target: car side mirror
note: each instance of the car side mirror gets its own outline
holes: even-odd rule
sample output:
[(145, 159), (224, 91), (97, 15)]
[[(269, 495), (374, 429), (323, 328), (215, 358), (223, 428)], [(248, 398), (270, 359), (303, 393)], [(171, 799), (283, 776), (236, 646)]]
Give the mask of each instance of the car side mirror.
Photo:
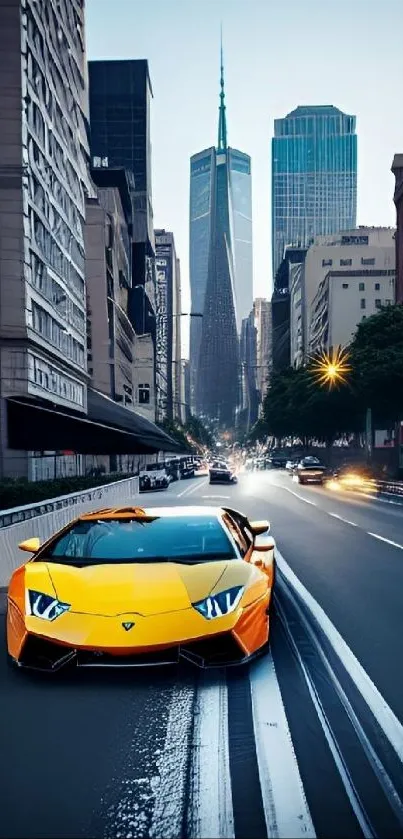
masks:
[(25, 540), (18, 545), (19, 549), (31, 553), (35, 553), (39, 550), (40, 546), (40, 540), (37, 536), (29, 539)]
[(268, 535), (260, 535), (255, 538), (253, 549), (254, 551), (263, 552), (267, 552), (275, 548), (275, 541), (273, 537)]
[(270, 529), (270, 523), (266, 520), (259, 521), (254, 521), (249, 523), (250, 530), (254, 536), (258, 536), (267, 533)]

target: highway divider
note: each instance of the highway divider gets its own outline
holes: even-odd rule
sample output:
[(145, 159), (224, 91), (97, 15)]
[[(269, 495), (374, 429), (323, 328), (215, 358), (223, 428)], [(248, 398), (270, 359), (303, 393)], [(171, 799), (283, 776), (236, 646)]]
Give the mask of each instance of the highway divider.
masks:
[(71, 520), (83, 513), (110, 506), (129, 505), (139, 502), (139, 485), (138, 478), (134, 477), (36, 503), (0, 511), (0, 588), (7, 586), (12, 572), (24, 562), (24, 556), (18, 548), (19, 543), (31, 537), (38, 537), (42, 543), (55, 532), (66, 525)]

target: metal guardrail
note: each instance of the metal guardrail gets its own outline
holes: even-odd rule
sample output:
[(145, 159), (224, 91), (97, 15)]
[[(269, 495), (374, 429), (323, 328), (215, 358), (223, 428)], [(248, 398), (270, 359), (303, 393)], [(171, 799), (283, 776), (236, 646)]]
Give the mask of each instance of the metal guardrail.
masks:
[(368, 479), (359, 484), (342, 484), (343, 488), (351, 492), (361, 494), (368, 494), (374, 497), (386, 497), (396, 501), (396, 503), (403, 503), (403, 482), (395, 481), (384, 481), (372, 479)]
[(111, 487), (116, 487), (121, 484), (126, 484), (134, 479), (125, 479), (92, 488), (61, 496), (45, 500), (0, 511), (0, 529), (6, 527), (23, 522), (44, 514), (69, 507), (74, 507), (81, 504), (86, 501), (93, 501), (100, 500), (105, 497), (105, 491)]
[(24, 563), (24, 558), (18, 548), (19, 543), (31, 537), (37, 537), (43, 542), (59, 529), (66, 525), (71, 519), (85, 512), (101, 507), (118, 505), (122, 503), (129, 504), (139, 493), (138, 477), (115, 482), (37, 503), (7, 510), (0, 512), (0, 587), (7, 586), (10, 577), (15, 568)]

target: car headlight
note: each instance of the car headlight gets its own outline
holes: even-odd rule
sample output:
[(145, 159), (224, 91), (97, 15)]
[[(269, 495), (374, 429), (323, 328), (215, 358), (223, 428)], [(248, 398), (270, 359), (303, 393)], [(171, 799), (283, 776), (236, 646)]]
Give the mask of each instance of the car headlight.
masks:
[(53, 621), (61, 615), (70, 609), (70, 604), (64, 603), (52, 596), (32, 590), (27, 590), (26, 595), (26, 614), (34, 616), (49, 621)]
[(204, 617), (208, 620), (224, 616), (234, 611), (239, 603), (244, 591), (244, 586), (236, 586), (192, 604), (195, 609)]

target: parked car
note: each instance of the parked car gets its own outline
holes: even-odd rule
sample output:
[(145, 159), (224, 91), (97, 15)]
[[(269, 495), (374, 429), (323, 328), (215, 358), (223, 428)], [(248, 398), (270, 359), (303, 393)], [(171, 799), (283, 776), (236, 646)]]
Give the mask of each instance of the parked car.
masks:
[(153, 464), (148, 464), (145, 469), (140, 471), (139, 480), (139, 491), (142, 492), (166, 489), (170, 483), (170, 478), (164, 463), (155, 463)]
[(285, 468), (288, 459), (286, 454), (281, 452), (273, 453), (269, 454), (268, 463), (271, 468)]

